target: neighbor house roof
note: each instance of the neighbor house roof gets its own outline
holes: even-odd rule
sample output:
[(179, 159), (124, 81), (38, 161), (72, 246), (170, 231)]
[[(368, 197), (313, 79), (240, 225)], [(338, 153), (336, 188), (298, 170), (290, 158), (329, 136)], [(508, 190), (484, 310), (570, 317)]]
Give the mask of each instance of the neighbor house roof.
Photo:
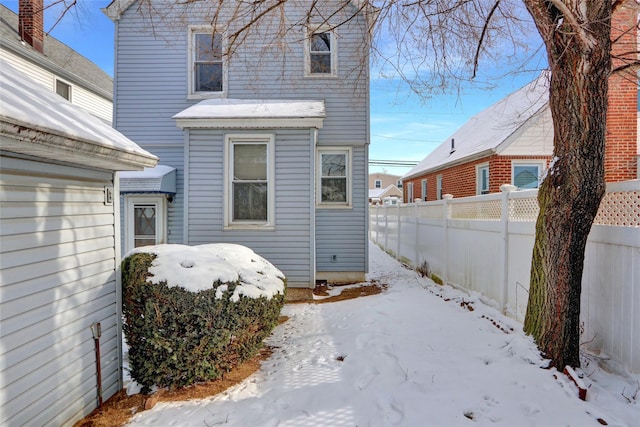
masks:
[(142, 148), (106, 123), (51, 91), (45, 89), (0, 58), (0, 136), (2, 136), (2, 149), (11, 152), (109, 170), (133, 170), (156, 165), (157, 157)]
[(538, 78), (520, 89), (510, 94), (493, 105), (474, 116), (443, 142), (432, 152), (405, 175), (404, 179), (412, 178), (430, 172), (469, 161), (475, 158), (485, 157), (498, 152), (513, 141), (509, 138), (529, 122), (532, 118), (548, 107), (549, 83), (549, 76), (547, 72), (543, 72)]
[(304, 100), (259, 100), (237, 99), (206, 99), (172, 116), (179, 127), (216, 127), (220, 128), (229, 127), (267, 127), (274, 121), (279, 121), (278, 127), (313, 127), (320, 128), (326, 115), (324, 101)]
[(4, 5), (0, 5), (0, 45), (18, 55), (72, 82), (98, 94), (112, 102), (113, 97), (113, 79), (95, 64), (58, 40), (46, 34), (44, 35), (43, 54), (37, 51), (27, 43), (23, 43), (18, 32), (18, 15)]
[(369, 199), (381, 199), (387, 196), (398, 196), (398, 197), (402, 196), (402, 191), (398, 189), (395, 185), (390, 185), (383, 189), (381, 188), (369, 189)]

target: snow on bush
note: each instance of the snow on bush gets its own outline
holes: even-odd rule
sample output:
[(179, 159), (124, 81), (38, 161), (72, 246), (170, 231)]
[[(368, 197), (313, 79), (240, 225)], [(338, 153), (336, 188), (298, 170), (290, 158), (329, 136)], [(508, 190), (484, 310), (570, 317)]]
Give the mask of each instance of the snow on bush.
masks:
[(162, 245), (139, 248), (129, 253), (122, 264), (124, 332), (129, 349), (129, 362), (132, 378), (142, 386), (142, 393), (148, 393), (152, 386), (175, 388), (203, 381), (215, 379), (255, 354), (276, 324), (284, 301), (286, 279), (278, 269), (246, 247), (232, 244), (210, 244), (201, 246)]

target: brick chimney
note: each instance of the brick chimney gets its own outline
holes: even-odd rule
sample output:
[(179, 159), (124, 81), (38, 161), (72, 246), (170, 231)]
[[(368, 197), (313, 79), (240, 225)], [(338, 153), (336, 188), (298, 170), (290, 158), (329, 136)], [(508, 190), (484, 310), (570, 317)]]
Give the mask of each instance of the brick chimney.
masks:
[(42, 53), (43, 52), (44, 30), (44, 17), (43, 0), (19, 0), (19, 36), (36, 50)]
[[(635, 70), (631, 70), (613, 75), (609, 79), (609, 97), (608, 102), (606, 143), (605, 150), (605, 181), (610, 182), (615, 182), (636, 179), (638, 175), (637, 152), (637, 121), (638, 87), (636, 83)], [(617, 9), (611, 20), (611, 39), (616, 41), (612, 46), (612, 55), (620, 57), (612, 62), (614, 68), (622, 66), (627, 63), (637, 60), (637, 30), (636, 26), (638, 14), (633, 1), (627, 1), (627, 4)]]

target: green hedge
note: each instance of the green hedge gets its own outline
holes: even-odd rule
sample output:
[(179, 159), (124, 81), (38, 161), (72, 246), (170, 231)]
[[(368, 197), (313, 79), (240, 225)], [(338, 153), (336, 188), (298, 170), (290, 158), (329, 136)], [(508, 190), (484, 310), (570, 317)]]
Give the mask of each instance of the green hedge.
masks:
[[(179, 287), (168, 287), (166, 282), (155, 284), (147, 282), (149, 268), (156, 256), (152, 253), (136, 253), (123, 260), (122, 267), (124, 333), (129, 349), (129, 361), (132, 378), (141, 385), (143, 393), (148, 393), (152, 386), (175, 388), (199, 382), (216, 379), (251, 357), (261, 348), (262, 342), (276, 325), (284, 300), (284, 293), (279, 294), (269, 299), (265, 297), (253, 298), (242, 296), (234, 303), (230, 298), (239, 282), (227, 283), (216, 282), (211, 289), (191, 292)], [(229, 285), (220, 298), (216, 298), (216, 289), (223, 284)]]

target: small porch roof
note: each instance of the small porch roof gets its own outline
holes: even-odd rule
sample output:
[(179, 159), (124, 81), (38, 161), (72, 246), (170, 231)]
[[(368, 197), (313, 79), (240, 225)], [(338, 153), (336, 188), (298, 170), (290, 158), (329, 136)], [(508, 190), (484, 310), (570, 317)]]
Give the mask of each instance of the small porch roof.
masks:
[(154, 193), (176, 195), (176, 169), (170, 166), (164, 165), (159, 165), (152, 168), (145, 168), (141, 171), (128, 171), (119, 173), (120, 181), (120, 194), (147, 193)]
[(206, 99), (180, 112), (173, 116), (178, 127), (183, 128), (288, 128), (321, 128), (326, 114), (324, 101), (312, 100), (259, 100), (237, 99)]

